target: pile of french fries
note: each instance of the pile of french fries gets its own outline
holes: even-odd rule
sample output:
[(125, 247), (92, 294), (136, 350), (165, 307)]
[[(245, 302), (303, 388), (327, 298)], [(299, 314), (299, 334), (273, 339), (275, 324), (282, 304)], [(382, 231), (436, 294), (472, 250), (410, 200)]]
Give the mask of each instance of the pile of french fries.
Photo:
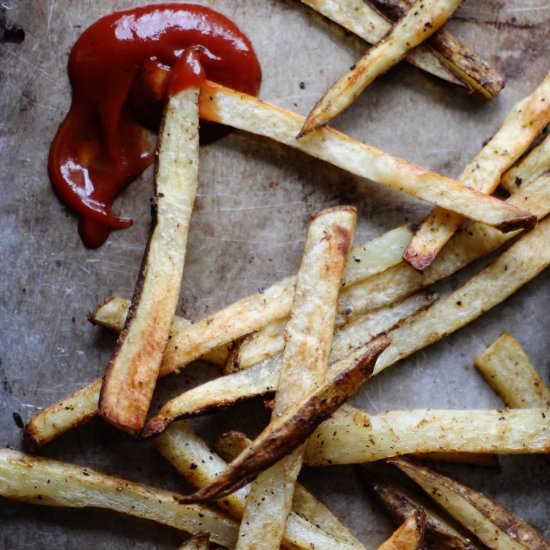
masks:
[[(7, 449), (0, 450), (0, 495), (40, 505), (103, 508), (159, 522), (193, 535), (181, 548), (206, 550), (211, 544), (240, 549), (300, 548), (322, 550), (366, 548), (334, 514), (296, 481), (303, 465), (385, 463), (360, 467), (366, 485), (396, 521), (397, 529), (379, 550), (450, 549), (549, 549), (550, 543), (525, 521), (480, 493), (426, 466), (422, 459), (456, 461), (485, 467), (497, 464), (497, 455), (550, 453), (550, 391), (515, 338), (506, 332), (475, 360), (475, 366), (507, 407), (499, 410), (397, 410), (373, 415), (344, 403), (378, 373), (460, 329), (509, 297), (550, 266), (550, 138), (540, 138), (550, 121), (550, 73), (533, 93), (518, 103), (456, 182), (353, 139), (324, 125), (344, 109), (382, 72), (404, 59), (433, 74), (492, 98), (504, 86), (501, 77), (442, 27), (461, 2), (456, 0), (301, 0), (306, 4), (375, 46), (326, 93), (307, 118), (209, 81), (169, 97), (160, 135), (153, 228), (132, 300), (110, 296), (89, 316), (93, 323), (120, 333), (105, 376), (37, 414), (25, 426), (26, 439), (36, 450), (97, 415), (135, 437), (152, 438), (161, 455), (197, 490), (191, 494), (175, 494), (80, 467)], [(198, 183), (198, 118), (268, 137), (358, 175), (432, 202), (436, 207), (415, 233), (401, 226), (367, 243), (353, 246), (357, 212), (351, 206), (335, 206), (312, 216), (298, 273), (193, 323), (175, 315), (183, 273), (189, 225)], [(264, 396), (272, 419), (254, 441), (237, 432), (221, 433), (213, 451), (183, 419), (228, 407), (255, 396)], [(157, 378), (178, 372), (199, 358), (221, 367), (221, 376), (177, 395), (148, 417)], [(430, 287), (474, 261), (498, 251), (493, 260), (461, 287), (440, 298)], [(489, 196), (499, 186), (510, 194), (506, 201)], [(406, 476), (420, 489), (414, 491), (404, 481)]]

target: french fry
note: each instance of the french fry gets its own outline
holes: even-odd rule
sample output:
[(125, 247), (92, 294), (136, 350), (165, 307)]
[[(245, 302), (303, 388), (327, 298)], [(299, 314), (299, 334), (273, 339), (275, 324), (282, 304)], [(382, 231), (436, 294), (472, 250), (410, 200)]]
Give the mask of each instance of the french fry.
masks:
[[(437, 294), (421, 292), (393, 305), (379, 309), (369, 313), (348, 319), (340, 315), (341, 326), (336, 329), (329, 358), (329, 364), (342, 359), (353, 350), (367, 343), (377, 336), (390, 330), (415, 313), (428, 307), (437, 300)], [(229, 359), (231, 365), (226, 367), (226, 372), (236, 372), (253, 366), (282, 352), (284, 348), (284, 328), (286, 320), (270, 324), (263, 329), (245, 338), (233, 351)]]
[(299, 150), (363, 178), (368, 178), (381, 184), (412, 195), (467, 217), (507, 231), (522, 227), (531, 227), (535, 220), (529, 212), (469, 188), (462, 183), (439, 175), (391, 155), (369, 145), (363, 144), (332, 128), (321, 128), (299, 140), (295, 139), (305, 120), (301, 116), (259, 99), (207, 81), (201, 88), (200, 101), (200, 114), (202, 119), (223, 124), (269, 138)]
[[(179, 421), (171, 426), (155, 440), (155, 444), (162, 455), (193, 485), (198, 488), (206, 486), (225, 470), (227, 466), (226, 462), (214, 453), (210, 449), (202, 439), (198, 437), (184, 421)], [(320, 518), (304, 512), (304, 508), (295, 508), (289, 514), (283, 539), (284, 547), (295, 548), (322, 548), (328, 550), (335, 548), (342, 542), (347, 550), (364, 550), (363, 546), (355, 538), (349, 539), (344, 538), (343, 534), (347, 532), (346, 528), (328, 512), (332, 516), (333, 522), (338, 522), (338, 533), (330, 533), (326, 528), (325, 524), (320, 522)], [(234, 518), (241, 520), (250, 487), (246, 486), (216, 502), (220, 507)]]
[(426, 502), (420, 500), (417, 495), (405, 489), (401, 486), (378, 475), (374, 476), (365, 474), (361, 469), (361, 476), (370, 490), (379, 500), (384, 508), (396, 522), (401, 523), (412, 514), (418, 511), (423, 512), (426, 518), (425, 533), (425, 540), (431, 547), (443, 550), (479, 550), (477, 545), (442, 516)]
[[(428, 43), (417, 47), (407, 55), (406, 60), (427, 72), (452, 83), (464, 86), (479, 93), (489, 99), (498, 95), (504, 85), (504, 78), (494, 69), (447, 31), (441, 29)], [(363, 0), (300, 0), (305, 4), (339, 25), (371, 44), (379, 42), (392, 28), (391, 21)], [(402, 13), (396, 14), (384, 13), (394, 19), (401, 17)], [(403, 6), (404, 11), (408, 6)], [(377, 6), (382, 9), (383, 5)]]
[(181, 504), (181, 495), (97, 472), (91, 469), (63, 462), (27, 455), (10, 449), (1, 449), (0, 454), (0, 496), (37, 505), (77, 508), (93, 507), (106, 509), (149, 520), (193, 534), (208, 533), (213, 542), (231, 548), (235, 545), (237, 535), (237, 524), (225, 516), (204, 506)]
[(500, 186), (511, 193), (515, 193), (522, 186), (526, 186), (533, 180), (542, 175), (550, 170), (550, 136), (546, 136), (542, 142), (535, 147), (530, 152), (513, 167), (508, 170), (503, 176), (500, 182)]
[[(472, 188), (487, 194), (492, 193), (498, 186), (502, 176), (526, 150), (550, 121), (550, 72), (533, 93), (516, 104), (506, 118), (498, 131), (467, 166), (459, 179)], [(430, 265), (440, 251), (464, 221), (463, 217), (436, 207), (430, 214), (417, 231), (405, 253), (404, 259), (421, 272)]]
[(288, 318), (283, 318), (271, 322), (261, 329), (251, 334), (245, 336), (234, 343), (223, 369), (224, 374), (231, 374), (258, 364), (275, 356), (281, 353), (284, 348), (284, 337), (285, 329)]
[[(474, 52), (470, 50), (453, 35), (445, 29), (441, 29), (429, 40), (426, 46), (430, 47), (434, 54), (441, 62), (445, 66), (469, 88), (479, 93), (487, 99), (495, 98), (505, 85), (504, 77)], [(413, 4), (415, 0), (368, 0), (390, 20), (396, 20), (402, 17)]]
[(305, 457), (306, 464), (313, 466), (336, 464), (355, 464), (369, 462), (402, 455), (432, 452), (516, 454), (550, 453), (550, 415), (547, 409), (482, 410), (427, 410), (393, 411), (372, 416), (352, 407), (343, 406), (328, 420), (321, 424), (308, 440)]
[(99, 414), (112, 424), (134, 435), (139, 433), (144, 424), (149, 408), (179, 297), (191, 214), (195, 198), (198, 181), (198, 99), (199, 91), (197, 87), (191, 87), (169, 97), (161, 132), (157, 170), (155, 181), (156, 191), (155, 199), (154, 226), (145, 252), (141, 271), (135, 290), (125, 327), (121, 333), (105, 374), (100, 394)]
[(392, 535), (389, 539), (379, 546), (378, 550), (417, 550), (420, 546), (424, 535), (426, 520), (425, 514), (419, 511), (414, 511)]
[[(356, 539), (346, 526), (341, 523), (324, 504), (317, 499), (300, 484), (296, 483), (292, 504), (292, 509), (295, 513), (304, 518), (314, 525), (318, 526), (322, 526), (322, 530), (337, 540), (346, 542), (359, 548), (363, 547), (361, 543)], [(216, 441), (214, 447), (217, 453), (226, 461), (232, 461), (253, 442), (240, 432), (231, 431), (221, 434)], [(287, 520), (287, 529), (292, 513)]]
[[(377, 10), (363, 0), (300, 0), (303, 4), (307, 5), (318, 13), (364, 40), (367, 44), (377, 44), (392, 28), (391, 22)], [(456, 85), (469, 88), (466, 84), (459, 79), (447, 68), (443, 64), (428, 46), (420, 45), (407, 54), (406, 61), (430, 74)]]
[(228, 469), (209, 486), (187, 497), (190, 502), (217, 499), (235, 490), (256, 477), (258, 473), (301, 445), (318, 425), (329, 416), (348, 398), (354, 394), (369, 376), (369, 373), (376, 358), (389, 343), (386, 337), (379, 337), (368, 345), (360, 349), (338, 364), (330, 376), (330, 381), (319, 387), (313, 394), (284, 416), (277, 417), (260, 435), (248, 449), (232, 462)]
[[(295, 295), (290, 317), (285, 328), (285, 343), (279, 380), (270, 425), (263, 431), (271, 437), (274, 430), (269, 428), (282, 419), (288, 417), (325, 382), (335, 325), (338, 296), (356, 225), (356, 210), (348, 207), (338, 207), (320, 212), (310, 223), (301, 264), (297, 275)], [(246, 550), (250, 548), (276, 550), (280, 547), (288, 515), (291, 509), (296, 481), (302, 466), (303, 447), (297, 447), (287, 455), (280, 454), (278, 461), (260, 473), (251, 484), (240, 528), (236, 550)], [(270, 442), (258, 451), (269, 452)], [(228, 470), (240, 461), (238, 456)], [(246, 449), (241, 455), (246, 456)]]
[(475, 360), (475, 365), (487, 382), (510, 408), (537, 408), (550, 407), (550, 390), (530, 361), (527, 355), (517, 340), (510, 334), (504, 333)]
[(425, 41), (440, 28), (444, 25), (461, 3), (461, 0), (417, 0), (406, 13), (385, 36), (362, 57), (353, 67), (331, 86), (310, 112), (298, 136), (300, 138), (329, 122), (349, 107), (366, 88), (379, 76), (387, 71), (399, 62), (414, 48)]
[(470, 488), (446, 476), (440, 474), (426, 467), (404, 459), (393, 459), (389, 461), (417, 483), (428, 494), (441, 505), (446, 511), (471, 532), (490, 549), (499, 550), (549, 550), (550, 544), (539, 533), (520, 518), (502, 506)]
[(208, 534), (201, 534), (193, 537), (180, 546), (179, 550), (209, 550), (209, 538), (210, 538)]

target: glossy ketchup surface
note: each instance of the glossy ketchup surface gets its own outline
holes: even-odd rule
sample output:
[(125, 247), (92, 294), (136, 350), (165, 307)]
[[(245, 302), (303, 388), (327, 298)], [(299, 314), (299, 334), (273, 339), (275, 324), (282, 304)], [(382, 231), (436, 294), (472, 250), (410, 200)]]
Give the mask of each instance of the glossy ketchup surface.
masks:
[[(72, 89), (72, 104), (51, 145), (48, 166), (53, 187), (62, 201), (79, 216), (79, 233), (84, 243), (91, 248), (103, 244), (111, 230), (129, 227), (131, 220), (118, 217), (112, 211), (112, 203), (126, 185), (141, 174), (154, 160), (154, 147), (145, 130), (158, 130), (164, 103), (168, 94), (173, 94), (189, 85), (197, 85), (205, 74), (208, 79), (252, 95), (258, 94), (261, 78), (260, 66), (249, 39), (226, 17), (206, 7), (189, 4), (157, 4), (111, 14), (97, 21), (83, 33), (71, 51), (68, 68)], [(209, 139), (207, 126), (201, 124), (201, 140)]]

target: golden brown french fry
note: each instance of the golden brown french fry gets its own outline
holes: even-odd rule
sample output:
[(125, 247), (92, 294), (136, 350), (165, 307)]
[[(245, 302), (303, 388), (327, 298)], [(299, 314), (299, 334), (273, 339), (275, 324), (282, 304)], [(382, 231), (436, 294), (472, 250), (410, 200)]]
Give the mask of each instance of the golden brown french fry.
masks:
[[(314, 525), (318, 526), (322, 526), (322, 530), (337, 540), (346, 542), (359, 548), (363, 548), (363, 546), (353, 535), (346, 526), (341, 523), (332, 513), (328, 508), (301, 485), (296, 483), (292, 504), (292, 509), (295, 513), (304, 518)], [(216, 451), (224, 460), (229, 462), (233, 460), (253, 442), (242, 433), (235, 431), (222, 433), (217, 439), (214, 446)], [(287, 529), (292, 514), (292, 512), (287, 521)]]
[(418, 510), (426, 515), (425, 538), (428, 546), (442, 550), (479, 550), (478, 546), (467, 536), (461, 532), (427, 503), (419, 499), (419, 496), (397, 484), (386, 479), (377, 474), (376, 476), (367, 474), (361, 469), (361, 477), (380, 501), (387, 512), (393, 517), (396, 522), (401, 523)]
[(289, 277), (276, 283), (264, 291), (256, 293), (242, 299), (219, 311), (195, 323), (185, 331), (180, 331), (171, 338), (163, 357), (160, 373), (165, 374), (176, 371), (211, 350), (262, 328), (272, 320), (287, 316), (290, 310), (294, 294), (295, 277)]
[(527, 355), (517, 340), (510, 334), (504, 333), (475, 360), (475, 365), (487, 382), (510, 408), (537, 408), (550, 407), (550, 390), (530, 361)]
[[(453, 35), (443, 28), (439, 30), (426, 44), (445, 67), (461, 80), (465, 86), (479, 93), (488, 100), (497, 96), (505, 85), (504, 77), (474, 52), (470, 50)], [(413, 4), (415, 0), (367, 0), (383, 14), (394, 21), (402, 17)]]
[(422, 542), (424, 534), (426, 521), (426, 517), (424, 513), (420, 511), (414, 511), (392, 535), (389, 539), (379, 546), (378, 550), (417, 550), (420, 546)]
[(482, 542), (488, 547), (495, 550), (549, 550), (550, 544), (535, 529), (507, 509), (474, 490), (446, 476), (440, 474), (426, 467), (404, 459), (393, 459), (389, 461), (412, 479), (429, 495), (441, 505), (449, 514), (470, 531)]
[(298, 136), (300, 138), (330, 121), (352, 105), (357, 97), (379, 76), (387, 71), (399, 62), (414, 48), (425, 41), (441, 27), (442, 27), (460, 5), (462, 0), (416, 0), (407, 12), (384, 37), (363, 56), (353, 67), (331, 86), (310, 112)]
[(520, 186), (525, 186), (538, 177), (550, 170), (550, 136), (546, 136), (544, 140), (535, 147), (523, 158), (513, 167), (506, 172), (501, 179), (500, 186), (511, 193), (516, 193)]
[(428, 410), (394, 411), (370, 416), (357, 409), (344, 405), (330, 419), (321, 424), (308, 440), (305, 458), (306, 463), (313, 466), (336, 464), (352, 464), (368, 462), (410, 454), (432, 452), (516, 454), (550, 453), (550, 416), (547, 409), (482, 410)]
[(300, 446), (320, 423), (329, 416), (348, 398), (356, 392), (368, 377), (376, 358), (389, 343), (388, 338), (380, 337), (356, 352), (348, 358), (340, 362), (331, 374), (330, 383), (325, 383), (305, 400), (286, 414), (275, 418), (246, 451), (242, 453), (214, 483), (188, 497), (189, 502), (217, 499), (235, 490), (256, 477), (259, 472), (275, 463), (283, 456)]
[(210, 537), (207, 533), (193, 537), (180, 546), (179, 550), (209, 550), (209, 541)]
[[(193, 485), (198, 488), (206, 486), (225, 470), (228, 465), (217, 454), (213, 453), (203, 440), (197, 436), (184, 421), (179, 421), (171, 426), (155, 440), (157, 448), (166, 459)], [(333, 522), (338, 522), (339, 529), (337, 533), (329, 533), (324, 523), (319, 523), (318, 518), (303, 513), (303, 509), (294, 508), (288, 517), (283, 540), (285, 547), (310, 549), (312, 548), (328, 550), (339, 547), (340, 542), (348, 550), (364, 550), (363, 546), (355, 538), (347, 539), (340, 535), (347, 531), (332, 515)], [(241, 519), (250, 487), (246, 486), (216, 503), (236, 520)]]
[(10, 449), (1, 449), (0, 454), (0, 496), (39, 505), (60, 507), (83, 508), (91, 507), (106, 509), (149, 520), (193, 534), (209, 533), (212, 541), (232, 549), (237, 536), (237, 524), (220, 513), (200, 505), (181, 504), (181, 495), (123, 479), (107, 475), (88, 468), (54, 460), (31, 456)]
[(168, 339), (179, 296), (187, 243), (188, 230), (198, 182), (198, 152), (199, 148), (198, 125), (198, 87), (191, 87), (169, 97), (160, 136), (158, 162), (155, 184), (155, 196), (154, 227), (145, 251), (141, 272), (132, 299), (132, 305), (124, 329), (121, 333), (105, 374), (100, 394), (99, 413), (112, 424), (136, 436), (143, 428), (156, 383), (162, 358)]
[[(459, 179), (472, 188), (487, 194), (492, 193), (498, 186), (502, 176), (526, 150), (550, 121), (550, 72), (533, 93), (516, 104), (497, 132), (467, 166)], [(439, 252), (464, 221), (463, 217), (436, 207), (419, 228), (405, 252), (404, 259), (421, 272), (431, 264)]]
[[(334, 332), (339, 290), (354, 235), (356, 223), (356, 210), (349, 207), (336, 207), (319, 213), (310, 223), (301, 263), (297, 276), (294, 300), (290, 316), (285, 328), (285, 343), (278, 387), (275, 397), (271, 424), (263, 431), (271, 434), (270, 426), (290, 414), (313, 394), (325, 381)], [(295, 484), (302, 465), (303, 447), (298, 447), (286, 456), (280, 455), (278, 462), (261, 472), (251, 485), (239, 532), (236, 550), (246, 550), (250, 548), (269, 550), (279, 550), (288, 514), (292, 506)]]
[[(407, 296), (456, 272), (473, 261), (496, 250), (518, 233), (504, 234), (490, 227), (477, 223), (473, 223), (457, 233), (431, 266), (422, 274), (403, 262), (396, 266), (343, 290), (340, 294), (339, 309), (345, 320), (362, 313), (383, 307), (401, 300)], [(191, 347), (199, 354), (212, 349), (214, 342), (225, 341), (217, 334), (213, 334), (207, 329), (219, 320), (219, 333), (227, 333), (230, 339), (241, 337), (248, 333), (251, 324), (260, 323), (257, 317), (259, 311), (263, 313), (264, 309), (273, 308), (272, 315), (279, 315), (279, 305), (286, 300), (288, 314), (293, 294), (293, 277), (275, 284), (262, 295), (257, 294), (242, 300), (199, 322)], [(68, 430), (79, 425), (97, 413), (97, 403), (101, 381), (99, 379), (87, 387), (38, 413), (27, 425), (28, 438), (37, 447), (46, 444)], [(513, 203), (524, 204), (540, 218), (544, 218), (550, 211), (550, 176), (544, 175), (533, 182), (526, 188), (522, 188), (508, 200)], [(231, 387), (230, 395), (223, 398), (226, 406), (237, 400), (275, 390), (273, 374), (269, 370), (269, 366), (264, 365), (259, 370), (262, 374), (259, 381), (248, 373), (242, 385), (235, 382)], [(222, 393), (214, 389), (203, 394), (204, 399), (197, 396), (199, 402), (219, 403)], [(532, 276), (527, 273), (525, 278), (518, 281), (519, 286), (528, 282)], [(180, 357), (193, 356), (185, 349), (179, 349)], [(473, 316), (480, 316), (485, 310), (481, 306)], [(278, 317), (262, 317), (264, 324)], [(184, 364), (173, 360), (174, 369)], [(228, 331), (228, 326), (224, 319), (231, 323), (232, 331)], [(271, 296), (267, 302), (262, 301), (266, 295)], [(487, 309), (496, 304), (487, 304)], [(450, 325), (447, 331), (453, 331)]]
[(202, 119), (227, 125), (275, 140), (339, 167), (349, 172), (412, 195), (467, 217), (507, 231), (520, 227), (531, 227), (535, 221), (532, 215), (524, 210), (469, 188), (460, 182), (439, 175), (368, 145), (359, 142), (332, 128), (321, 128), (299, 140), (295, 139), (305, 120), (301, 116), (259, 99), (207, 81), (201, 88), (200, 101), (200, 114)]
[[(359, 37), (369, 44), (377, 44), (392, 29), (392, 23), (376, 9), (371, 6), (364, 0), (301, 0), (302, 3), (308, 6), (323, 16)], [(431, 74), (456, 85), (470, 88), (449, 69), (445, 67), (429, 46), (421, 45), (408, 53), (406, 60), (411, 64)], [(475, 56), (474, 52), (467, 52), (471, 55)]]

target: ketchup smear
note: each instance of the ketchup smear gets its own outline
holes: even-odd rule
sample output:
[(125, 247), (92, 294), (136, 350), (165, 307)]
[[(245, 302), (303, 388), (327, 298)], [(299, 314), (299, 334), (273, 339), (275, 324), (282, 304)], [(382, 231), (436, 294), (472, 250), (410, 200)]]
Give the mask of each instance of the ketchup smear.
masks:
[[(49, 173), (54, 189), (62, 201), (80, 217), (79, 233), (85, 245), (94, 248), (104, 243), (111, 230), (129, 227), (133, 221), (115, 215), (111, 208), (113, 201), (128, 184), (139, 176), (154, 160), (154, 146), (147, 138), (146, 129), (158, 131), (166, 97), (190, 85), (197, 85), (204, 76), (211, 80), (251, 95), (258, 94), (261, 80), (261, 68), (250, 41), (232, 21), (215, 11), (199, 5), (170, 3), (147, 6), (111, 14), (97, 21), (83, 33), (72, 49), (67, 66), (73, 91), (71, 108), (52, 142), (48, 163)], [(206, 123), (201, 125), (201, 142), (209, 141), (221, 134)]]

